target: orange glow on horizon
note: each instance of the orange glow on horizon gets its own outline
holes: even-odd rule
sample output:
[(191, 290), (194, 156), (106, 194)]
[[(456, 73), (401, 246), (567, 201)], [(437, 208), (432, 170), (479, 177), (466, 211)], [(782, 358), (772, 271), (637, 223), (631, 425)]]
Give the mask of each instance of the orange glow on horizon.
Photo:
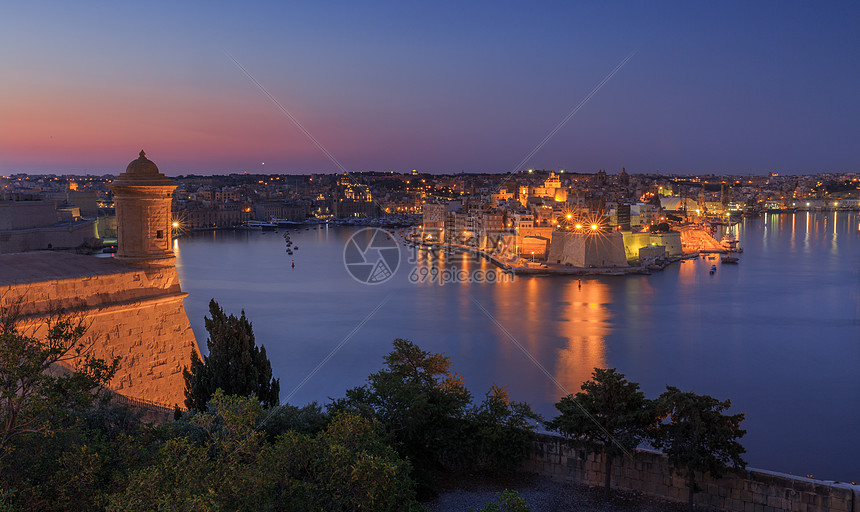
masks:
[[(0, 98), (0, 138), (7, 149), (0, 171), (16, 171), (16, 165), (45, 166), (45, 171), (52, 171), (57, 165), (66, 168), (96, 168), (99, 172), (120, 173), (143, 147), (163, 172), (177, 174), (185, 172), (185, 166), (221, 161), (228, 167), (254, 172), (261, 161), (302, 162), (324, 162), (325, 167), (330, 165), (326, 158), (283, 114), (254, 95), (205, 94), (195, 90), (86, 90), (73, 86), (60, 90), (55, 86), (16, 84)], [(342, 152), (363, 145), (347, 128), (335, 125), (330, 129), (313, 131), (317, 136), (328, 141), (337, 140)]]

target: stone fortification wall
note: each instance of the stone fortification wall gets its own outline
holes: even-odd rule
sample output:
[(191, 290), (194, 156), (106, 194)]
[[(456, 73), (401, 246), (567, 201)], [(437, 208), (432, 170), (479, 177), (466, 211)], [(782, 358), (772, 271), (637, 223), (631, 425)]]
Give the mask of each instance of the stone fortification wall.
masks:
[(519, 256), (523, 258), (541, 260), (546, 257), (549, 240), (541, 237), (524, 236), (519, 246)]
[[(701, 491), (693, 498), (698, 508), (736, 512), (776, 512), (780, 511), (801, 512), (860, 512), (860, 486), (829, 482), (758, 470), (729, 474), (718, 480), (697, 475)], [(534, 451), (526, 461), (524, 469), (555, 480), (598, 486), (603, 485), (605, 468), (602, 455), (586, 452), (581, 445), (557, 436), (535, 434)], [(637, 450), (631, 458), (617, 458), (613, 460), (612, 484), (614, 488), (637, 491), (675, 501), (686, 502), (688, 493), (684, 478), (673, 473), (665, 455), (651, 451)]]
[(116, 238), (117, 234), (117, 225), (115, 215), (98, 217), (98, 238)]
[(547, 263), (554, 264), (569, 264), (576, 267), (580, 267), (585, 266), (583, 238), (571, 232), (559, 231), (553, 233), (547, 258)]
[(624, 267), (628, 266), (622, 234), (615, 232), (592, 235), (572, 232), (559, 231), (554, 232), (546, 261), (551, 264), (569, 264), (574, 267)]
[(622, 233), (626, 257), (629, 261), (639, 259), (639, 248), (646, 247), (654, 245), (666, 247), (666, 253), (670, 256), (680, 256), (683, 252), (681, 237), (681, 232), (672, 231), (667, 233), (656, 233), (642, 232), (638, 233), (626, 232)]
[(8, 307), (21, 300), (22, 327), (42, 330), (47, 316), (59, 308), (84, 315), (91, 324), (88, 334), (95, 341), (91, 354), (103, 358), (122, 357), (120, 370), (110, 384), (111, 389), (125, 396), (171, 406), (184, 403), (184, 381), (181, 373), (184, 366), (188, 366), (192, 351), (199, 352), (183, 303), (183, 294), (174, 266), (145, 270), (128, 267), (115, 260), (56, 253), (27, 253), (2, 256), (0, 263), (4, 268), (0, 272), (0, 307)]
[(56, 210), (56, 204), (52, 201), (0, 201), (0, 230), (9, 230), (26, 229), (52, 225), (58, 223), (58, 216)]
[(26, 229), (19, 229), (7, 231), (0, 231), (0, 253), (11, 253), (51, 249), (68, 249), (77, 247), (87, 241), (98, 237), (97, 220), (85, 220), (60, 224), (56, 224), (52, 226)]
[(585, 266), (604, 267), (625, 267), (629, 265), (625, 256), (623, 238), (619, 232), (612, 232), (590, 236), (586, 236), (585, 251)]

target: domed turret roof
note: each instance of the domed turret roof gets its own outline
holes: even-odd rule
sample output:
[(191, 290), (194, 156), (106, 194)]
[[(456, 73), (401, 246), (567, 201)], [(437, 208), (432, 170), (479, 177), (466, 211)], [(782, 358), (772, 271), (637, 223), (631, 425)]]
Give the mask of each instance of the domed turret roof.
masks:
[(173, 185), (173, 181), (161, 173), (155, 163), (146, 158), (145, 152), (142, 149), (139, 154), (139, 158), (129, 163), (124, 173), (120, 174), (114, 182), (116, 184), (127, 184), (131, 185), (135, 184), (144, 185)]

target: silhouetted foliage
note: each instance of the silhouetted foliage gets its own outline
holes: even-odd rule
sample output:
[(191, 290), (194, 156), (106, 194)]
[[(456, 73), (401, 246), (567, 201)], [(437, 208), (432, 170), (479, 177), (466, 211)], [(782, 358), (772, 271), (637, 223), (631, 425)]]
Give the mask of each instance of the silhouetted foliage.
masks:
[(9, 452), (10, 442), (16, 437), (34, 434), (49, 435), (53, 432), (51, 419), (56, 412), (71, 409), (88, 409), (101, 394), (100, 390), (112, 379), (119, 366), (119, 357), (110, 362), (93, 357), (89, 352), (95, 340), (85, 338), (89, 325), (82, 316), (57, 312), (46, 319), (44, 336), (21, 332), (18, 323), (19, 303), (0, 312), (0, 462)]
[(670, 231), (671, 228), (669, 224), (665, 222), (662, 222), (652, 226), (650, 231), (654, 233), (664, 233)]
[(690, 392), (681, 392), (678, 388), (667, 386), (667, 391), (661, 394), (657, 401), (658, 410), (664, 420), (653, 433), (653, 445), (666, 453), (673, 468), (687, 479), (689, 491), (688, 499), (690, 510), (692, 510), (694, 493), (699, 490), (695, 478), (695, 472), (709, 473), (713, 478), (720, 478), (728, 468), (745, 469), (746, 463), (741, 457), (745, 450), (738, 440), (747, 432), (739, 427), (744, 418), (744, 413), (730, 415), (722, 414), (731, 407), (731, 400), (720, 401), (708, 395), (700, 395)]
[(417, 510), (420, 506), (414, 501), (415, 485), (408, 475), (411, 466), (382, 441), (378, 424), (355, 415), (336, 415), (326, 429), (312, 436), (290, 430), (269, 444), (261, 427), (271, 409), (264, 411), (258, 401), (249, 397), (227, 396), (220, 390), (213, 395), (206, 411), (186, 415), (191, 426), (204, 435), (192, 437), (178, 436), (164, 443), (153, 463), (134, 472), (123, 490), (111, 496), (107, 510), (128, 512), (141, 511), (288, 511)]
[(658, 420), (650, 401), (645, 398), (637, 383), (627, 381), (624, 375), (613, 369), (605, 369), (595, 368), (591, 379), (581, 385), (582, 392), (564, 397), (554, 406), (562, 413), (548, 423), (550, 428), (570, 437), (583, 440), (592, 448), (604, 453), (606, 461), (605, 474), (604, 497), (608, 500), (611, 481), (612, 462), (615, 458), (632, 452), (646, 435), (649, 428), (655, 425)]
[(279, 401), (279, 380), (272, 378), (271, 364), (266, 355), (265, 346), (257, 347), (255, 341), (251, 323), (247, 320), (243, 310), (239, 318), (226, 314), (214, 299), (209, 304), (210, 317), (205, 318), (205, 326), (208, 333), (207, 346), (210, 353), (201, 359), (192, 351), (190, 367), (183, 370), (186, 386), (185, 393), (186, 397), (185, 404), (188, 409), (204, 410), (209, 400), (217, 389), (222, 389), (227, 395), (254, 396), (266, 407), (277, 405)]
[[(486, 504), (477, 512), (530, 512), (531, 508), (523, 497), (521, 497), (517, 491), (505, 489), (495, 495), (494, 501)], [(470, 508), (468, 512), (475, 512), (475, 508)]]
[(394, 339), (392, 351), (384, 358), (386, 368), (369, 376), (367, 385), (347, 390), (345, 398), (334, 402), (330, 408), (335, 411), (347, 410), (378, 419), (385, 428), (392, 446), (413, 464), (420, 495), (426, 497), (433, 494), (433, 485), (439, 472), (446, 469), (470, 469), (482, 466), (503, 468), (517, 467), (526, 454), (531, 441), (526, 433), (534, 423), (527, 420), (538, 418), (527, 405), (509, 401), (507, 393), (495, 386), (483, 404), (478, 408), (471, 406), (471, 396), (460, 376), (451, 372), (451, 360), (443, 355), (426, 352), (408, 340)]
[(302, 407), (284, 404), (273, 407), (267, 411), (265, 420), (260, 426), (271, 439), (289, 431), (293, 431), (305, 434), (317, 434), (325, 429), (331, 419), (315, 401)]

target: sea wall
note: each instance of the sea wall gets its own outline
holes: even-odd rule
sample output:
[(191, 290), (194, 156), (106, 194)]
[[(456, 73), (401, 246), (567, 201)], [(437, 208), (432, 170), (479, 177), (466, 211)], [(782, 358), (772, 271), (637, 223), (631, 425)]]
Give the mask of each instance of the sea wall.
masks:
[[(860, 512), (860, 485), (829, 482), (752, 469), (736, 473), (730, 473), (721, 479), (696, 476), (702, 490), (695, 495), (694, 502), (698, 508), (736, 512)], [(524, 469), (553, 480), (598, 486), (603, 485), (605, 468), (602, 455), (587, 452), (582, 445), (557, 436), (535, 433), (533, 451), (524, 464)], [(665, 455), (654, 451), (638, 450), (629, 457), (613, 459), (612, 487), (636, 491), (674, 501), (686, 502), (688, 492), (684, 478), (673, 473)]]

